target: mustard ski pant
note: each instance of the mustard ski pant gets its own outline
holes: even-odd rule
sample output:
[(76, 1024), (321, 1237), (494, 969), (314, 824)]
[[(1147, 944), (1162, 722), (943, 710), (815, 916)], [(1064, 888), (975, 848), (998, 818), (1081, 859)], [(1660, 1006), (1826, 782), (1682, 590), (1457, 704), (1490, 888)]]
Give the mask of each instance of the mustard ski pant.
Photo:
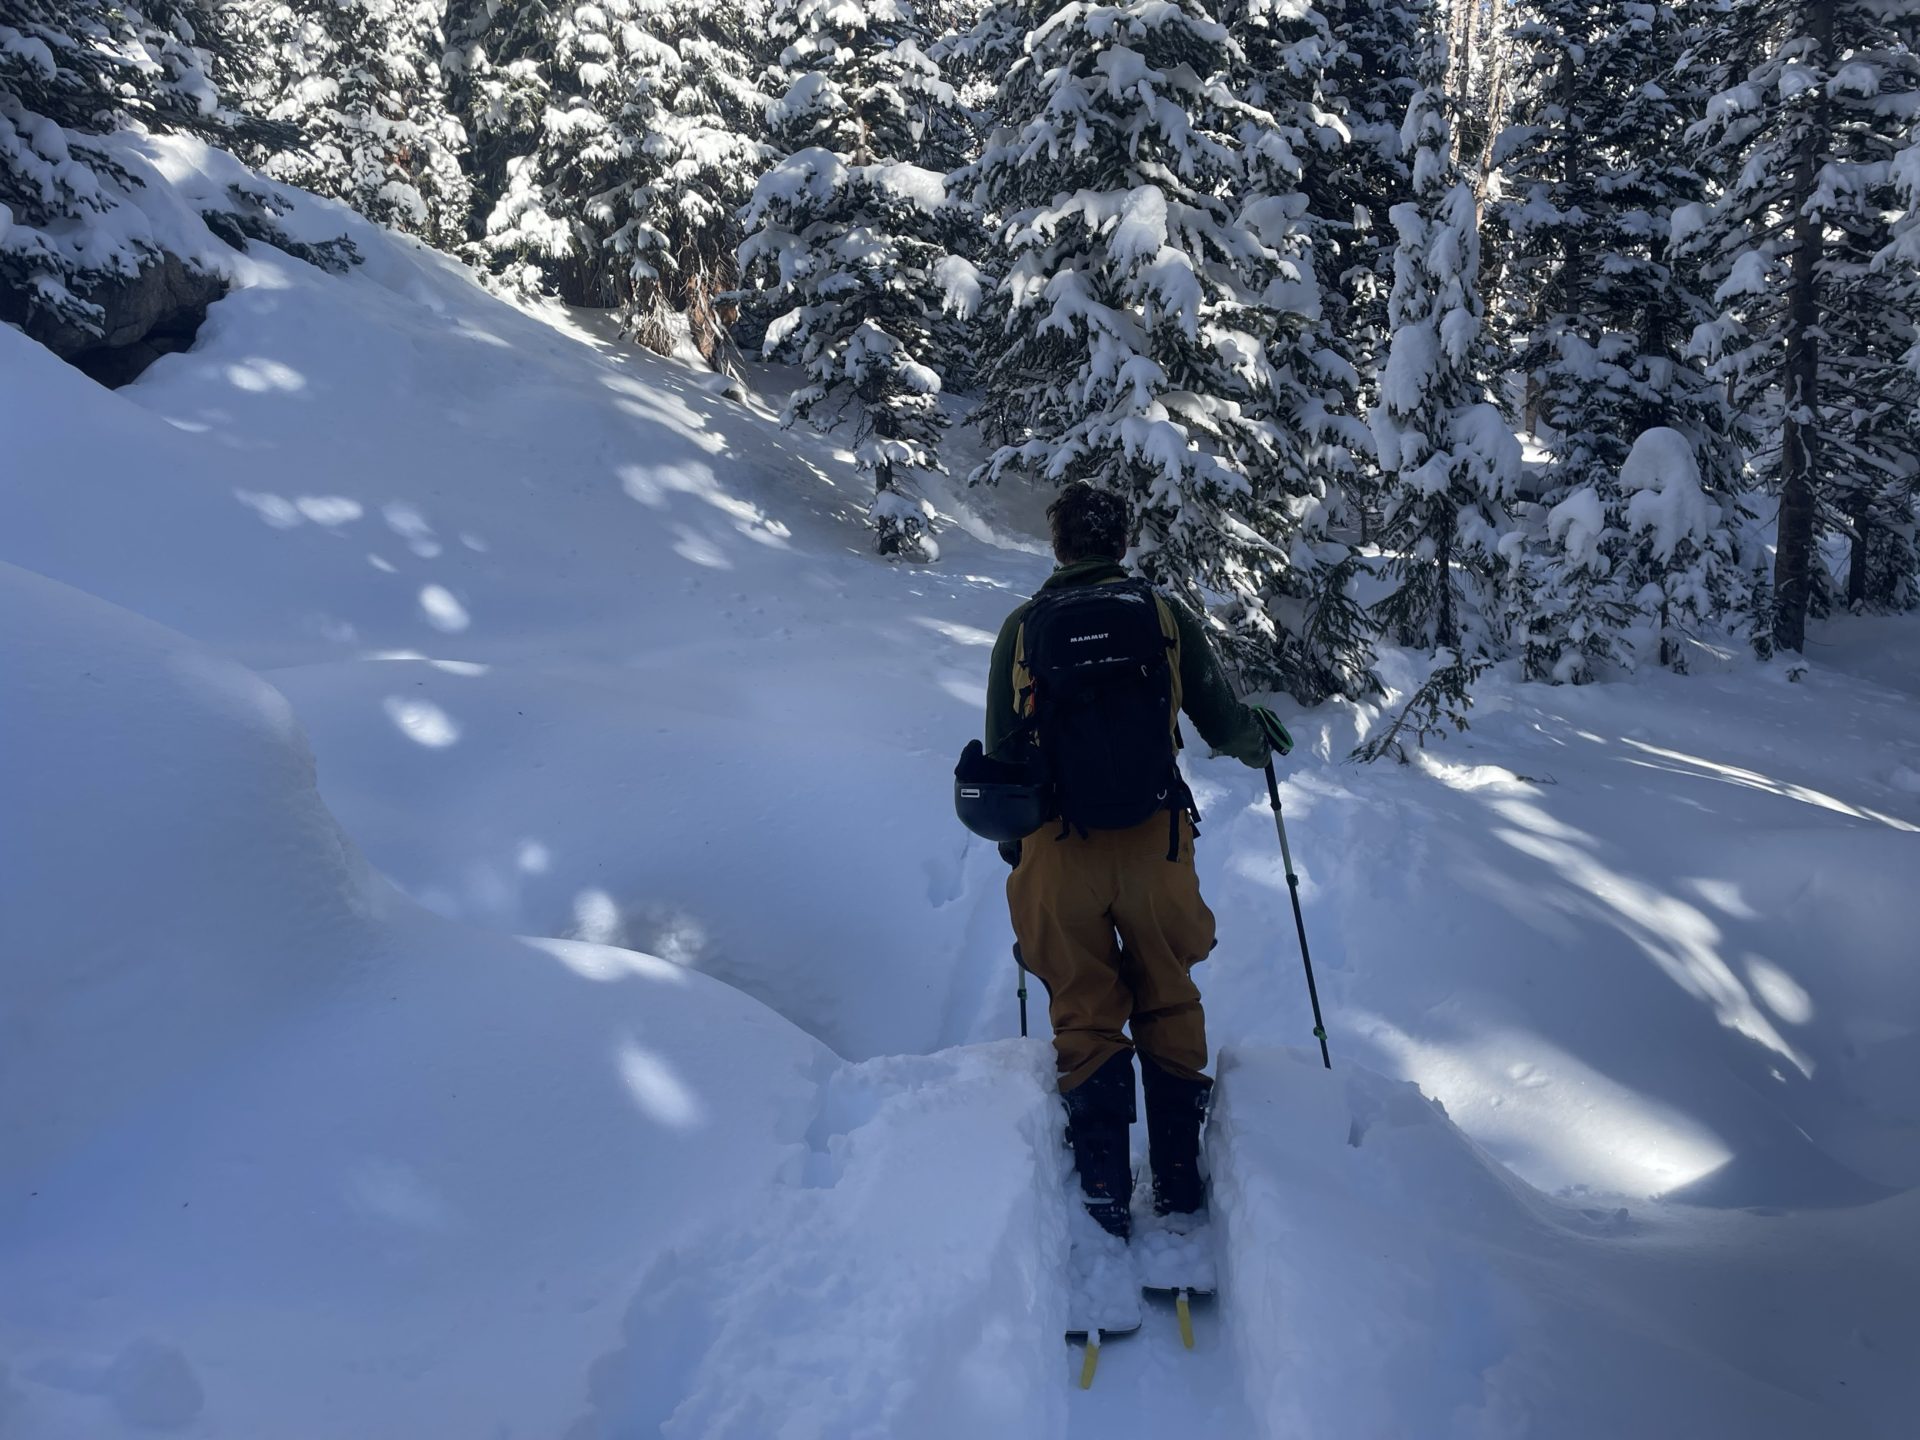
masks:
[(1169, 861), (1169, 818), (1163, 811), (1130, 830), (1061, 834), (1056, 821), (1023, 841), (1020, 860), (1007, 882), (1011, 918), (1025, 965), (1048, 989), (1060, 1089), (1072, 1091), (1115, 1054), (1135, 1047), (1167, 1071), (1185, 1079), (1200, 1079), (1208, 1058), (1201, 998), (1189, 971), (1215, 944), (1215, 918), (1198, 891), (1191, 825), (1181, 816), (1178, 857)]

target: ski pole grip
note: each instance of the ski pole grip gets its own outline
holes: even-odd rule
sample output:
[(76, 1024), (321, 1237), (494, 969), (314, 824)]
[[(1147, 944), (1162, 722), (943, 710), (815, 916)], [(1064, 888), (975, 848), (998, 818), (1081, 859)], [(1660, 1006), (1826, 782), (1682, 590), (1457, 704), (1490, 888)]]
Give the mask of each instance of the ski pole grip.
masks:
[(1281, 805), (1277, 784), (1277, 776), (1272, 762), (1270, 758), (1265, 765), (1265, 775), (1270, 801), (1270, 807), (1277, 812)]

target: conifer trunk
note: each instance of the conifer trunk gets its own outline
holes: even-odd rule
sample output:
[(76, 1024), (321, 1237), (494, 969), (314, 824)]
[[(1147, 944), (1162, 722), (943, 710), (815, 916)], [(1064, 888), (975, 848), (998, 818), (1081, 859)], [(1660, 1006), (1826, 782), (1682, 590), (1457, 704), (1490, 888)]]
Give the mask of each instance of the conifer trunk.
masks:
[[(1662, 286), (1644, 312), (1641, 339), (1642, 356), (1658, 356), (1662, 361), (1671, 359), (1674, 318), (1671, 312), (1672, 294), (1670, 287)], [(1659, 390), (1659, 398), (1642, 407), (1637, 427), (1642, 431), (1660, 425), (1673, 423), (1672, 406), (1673, 381), (1670, 372)], [(1664, 236), (1656, 234), (1650, 242), (1649, 257), (1654, 266), (1664, 267), (1668, 265), (1667, 246)]]
[(1868, 582), (1871, 535), (1870, 506), (1865, 494), (1857, 494), (1847, 508), (1852, 525), (1847, 592), (1847, 602), (1850, 608), (1859, 609), (1868, 601)]
[[(1786, 411), (1782, 428), (1782, 479), (1777, 534), (1774, 581), (1776, 604), (1774, 635), (1776, 648), (1803, 652), (1812, 578), (1819, 393), (1818, 306), (1818, 272), (1823, 240), (1821, 223), (1807, 209), (1817, 185), (1821, 146), (1828, 120), (1824, 93), (1814, 103), (1803, 127), (1791, 198), (1796, 215), (1787, 322)], [(1830, 66), (1832, 50), (1832, 6), (1811, 0), (1804, 9), (1820, 69)]]

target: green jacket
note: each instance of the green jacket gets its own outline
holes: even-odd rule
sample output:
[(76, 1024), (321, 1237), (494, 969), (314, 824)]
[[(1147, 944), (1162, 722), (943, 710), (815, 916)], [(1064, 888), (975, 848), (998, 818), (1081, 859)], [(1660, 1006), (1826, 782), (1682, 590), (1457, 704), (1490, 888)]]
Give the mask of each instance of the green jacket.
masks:
[[(1253, 713), (1237, 700), (1200, 623), (1180, 602), (1168, 602), (1179, 633), (1182, 708), (1201, 736), (1217, 752), (1231, 755), (1253, 768), (1264, 766), (1270, 750)], [(1017, 727), (1013, 677), (1016, 637), (1031, 601), (1019, 606), (1003, 623), (993, 649), (987, 691), (985, 746), (990, 755), (999, 751)], [(1088, 560), (1057, 568), (1042, 587), (1042, 591), (1125, 580), (1129, 573), (1121, 563), (1105, 560)]]

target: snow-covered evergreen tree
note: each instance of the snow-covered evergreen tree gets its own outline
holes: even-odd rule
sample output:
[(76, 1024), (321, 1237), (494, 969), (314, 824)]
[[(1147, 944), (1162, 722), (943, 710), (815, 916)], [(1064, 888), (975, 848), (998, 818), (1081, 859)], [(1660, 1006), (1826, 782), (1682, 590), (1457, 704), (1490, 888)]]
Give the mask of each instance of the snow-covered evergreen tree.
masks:
[(785, 89), (772, 115), (775, 141), (790, 154), (816, 146), (847, 157), (855, 164), (922, 160), (930, 136), (954, 136), (958, 120), (958, 97), (927, 52), (934, 41), (912, 0), (774, 0), (768, 28), (781, 49), (777, 71)]
[(1391, 569), (1399, 585), (1378, 607), (1400, 642), (1460, 651), (1466, 634), (1461, 576), (1492, 580), (1507, 522), (1503, 504), (1512, 492), (1521, 460), (1518, 441), (1488, 395), (1491, 363), (1479, 287), (1479, 242), (1474, 194), (1455, 160), (1445, 90), (1445, 40), (1433, 33), (1422, 54), (1419, 87), (1408, 107), (1401, 140), (1410, 161), (1413, 200), (1392, 207), (1391, 219), (1398, 236), (1388, 313), (1392, 339), (1372, 425), (1386, 482), (1381, 538), (1394, 553)]
[(183, 129), (231, 143), (239, 118), (223, 104), (217, 79), (229, 42), (220, 10), (200, 0), (148, 0), (144, 3), (109, 3), (105, 0), (0, 0), (0, 319), (26, 323), (42, 316), (85, 329), (97, 329), (100, 311), (87, 292), (107, 280), (132, 276), (162, 257), (147, 224), (126, 222), (129, 191), (138, 184), (95, 138), (130, 124), (157, 131)]
[(506, 190), (509, 162), (534, 150), (540, 142), (544, 119), (552, 102), (550, 75), (561, 6), (558, 0), (450, 0), (446, 20), (447, 48), (442, 62), (451, 107), (467, 133), (466, 169), (474, 191), (468, 237), (477, 241), (485, 236), (485, 221)]
[[(1519, 9), (1509, 122), (1494, 147), (1497, 198), (1490, 207), (1505, 246), (1499, 331), (1508, 340), (1521, 385), (1526, 424), (1549, 456), (1537, 472), (1532, 519), (1539, 545), (1515, 559), (1525, 568), (1523, 612), (1510, 618), (1524, 636), (1525, 671), (1531, 678), (1590, 679), (1603, 667), (1633, 662), (1624, 632), (1630, 596), (1659, 578), (1630, 576), (1623, 567), (1629, 549), (1619, 472), (1637, 435), (1655, 425), (1688, 432), (1715, 494), (1725, 494), (1729, 479), (1718, 395), (1703, 374), (1678, 359), (1682, 320), (1703, 310), (1666, 255), (1672, 212), (1702, 194), (1702, 181), (1686, 164), (1680, 138), (1685, 118), (1661, 79), (1678, 55), (1678, 28), (1669, 6), (1630, 0), (1530, 0)], [(1670, 552), (1636, 549), (1635, 556), (1649, 563)]]
[(766, 101), (754, 82), (758, 5), (694, 0), (600, 0), (557, 8), (542, 34), (517, 28), (484, 58), (463, 60), (473, 103), (487, 106), (510, 136), (543, 92), (546, 103), (528, 149), (503, 161), (500, 194), (487, 218), (485, 248), (496, 264), (523, 283), (549, 285), (571, 302), (615, 309), (629, 333), (657, 350), (673, 351), (684, 336), (712, 365), (730, 364), (727, 297), (736, 283), (737, 214), (772, 155), (763, 138)]
[(1320, 10), (1286, 0), (1227, 0), (1218, 13), (1239, 44), (1234, 88), (1256, 108), (1239, 130), (1248, 170), (1239, 195), (1296, 215), (1294, 233), (1279, 247), (1282, 289), (1269, 296), (1277, 320), (1267, 346), (1274, 388), (1259, 412), (1272, 415), (1286, 438), (1257, 484), (1287, 498), (1288, 528), (1270, 537), (1287, 547), (1286, 564), (1271, 567), (1262, 604), (1277, 622), (1263, 662), (1246, 666), (1251, 680), (1288, 690), (1309, 705), (1336, 693), (1369, 697), (1380, 689), (1372, 670), (1372, 626), (1351, 592), (1361, 566), (1353, 544), (1364, 536), (1376, 464), (1360, 398), (1362, 381), (1354, 356), (1342, 242), (1356, 233), (1345, 152), (1352, 138), (1328, 85), (1328, 71), (1339, 48)]
[[(630, 249), (643, 220), (636, 210), (635, 162), (645, 125), (633, 51), (647, 41), (637, 26), (635, 0), (557, 6), (549, 34), (520, 36), (523, 43), (535, 42), (548, 53), (505, 62), (532, 66), (544, 85), (546, 102), (531, 148), (505, 160), (503, 187), (485, 221), (484, 249), (510, 281), (531, 289), (549, 286), (570, 303), (613, 308), (629, 297), (634, 276), (616, 247)], [(524, 67), (518, 73), (523, 82), (532, 78)]]
[[(1903, 480), (1890, 476), (1884, 490), (1882, 523), (1869, 537), (1878, 539), (1879, 572), (1867, 576), (1867, 590), (1892, 608), (1911, 609), (1920, 604), (1920, 468), (1914, 469)], [(1910, 126), (1906, 141), (1889, 166), (1894, 192), (1903, 210), (1891, 227), (1889, 243), (1873, 263), (1888, 274), (1901, 314), (1920, 318), (1920, 119), (1918, 115)], [(1903, 359), (1910, 372), (1920, 379), (1920, 324), (1909, 330), (1910, 345)]]
[(438, 0), (240, 0), (254, 11), (253, 27), (265, 46), (256, 92), (247, 98), (268, 117), (297, 127), (299, 137), (290, 144), (254, 147), (249, 156), (268, 177), (342, 199), (367, 216), (450, 250), (465, 238), (472, 191), (463, 166), (466, 132), (451, 110), (441, 63), (446, 46), (440, 23), (444, 7)]
[(1652, 620), (1659, 664), (1683, 672), (1687, 667), (1685, 642), (1739, 607), (1748, 598), (1736, 588), (1739, 575), (1725, 506), (1703, 487), (1695, 439), (1673, 428), (1655, 427), (1638, 436), (1623, 463), (1619, 479), (1624, 498), (1621, 518), (1625, 536), (1618, 564), (1624, 594)]
[(823, 429), (845, 427), (860, 468), (873, 476), (876, 494), (871, 514), (881, 553), (913, 559), (935, 558), (929, 527), (932, 510), (911, 488), (914, 473), (943, 471), (935, 449), (947, 420), (941, 408), (943, 313), (951, 307), (971, 314), (979, 288), (972, 265), (953, 251), (967, 217), (949, 204), (942, 175), (914, 165), (934, 114), (952, 116), (957, 101), (922, 46), (930, 41), (906, 0), (786, 0), (772, 16), (787, 88), (773, 111), (774, 134), (804, 145), (762, 179), (744, 219), (749, 233), (740, 256), (773, 303), (762, 349), (771, 358), (790, 358), (801, 364), (809, 379), (788, 401), (786, 419), (808, 419)]
[[(1908, 295), (1920, 287), (1920, 115), (1911, 124), (1904, 142), (1889, 164), (1889, 177), (1901, 210), (1889, 229), (1889, 241), (1884, 251), (1876, 259), (1876, 264), (1896, 271), (1896, 282)], [(1904, 357), (1905, 364), (1920, 374), (1920, 335), (1916, 335), (1914, 345)]]
[[(990, 0), (928, 0), (923, 9), (933, 39), (927, 51), (956, 96), (954, 107), (933, 112), (920, 147), (918, 163), (951, 175), (975, 163), (985, 147), (1003, 75), (1023, 49), (1023, 34), (1016, 8)], [(972, 264), (988, 288), (1004, 266), (1004, 251), (997, 243), (997, 219), (983, 208), (972, 185), (949, 186), (949, 204), (968, 221), (954, 241), (956, 252)], [(971, 393), (978, 385), (978, 370), (983, 349), (980, 311), (964, 317), (949, 310), (940, 327), (941, 372), (951, 388)]]
[(776, 297), (777, 315), (766, 331), (765, 354), (798, 362), (808, 380), (789, 399), (784, 419), (844, 430), (859, 468), (872, 476), (876, 495), (870, 513), (880, 553), (919, 561), (938, 557), (930, 536), (931, 508), (911, 488), (915, 472), (944, 472), (936, 448), (947, 421), (940, 407), (941, 377), (922, 357), (932, 353), (942, 302), (969, 310), (979, 290), (970, 265), (950, 252), (941, 236), (952, 226), (941, 176), (903, 163), (851, 165), (831, 151), (813, 147), (787, 159), (763, 177), (748, 209), (741, 263)]
[[(994, 294), (981, 421), (997, 448), (979, 478), (1018, 475), (1054, 484), (1086, 479), (1129, 496), (1140, 524), (1136, 555), (1144, 572), (1204, 608), (1215, 597), (1229, 657), (1248, 674), (1272, 673), (1288, 650), (1268, 601), (1313, 497), (1305, 437), (1280, 423), (1314, 393), (1299, 338), (1317, 310), (1312, 264), (1299, 225), (1302, 208), (1272, 118), (1248, 105), (1229, 83), (1242, 59), (1227, 30), (1191, 0), (1134, 0), (1101, 6), (1009, 2), (1004, 28), (1027, 34), (999, 95), (998, 123), (971, 177), (977, 202), (998, 217), (1009, 269)], [(1287, 374), (1275, 359), (1300, 355), (1302, 368)]]
[(954, 86), (974, 141), (984, 138), (984, 126), (996, 100), (1002, 77), (1022, 52), (1024, 43), (1023, 17), (1017, 7), (994, 0), (930, 0), (922, 8), (930, 33), (936, 37), (929, 52), (948, 82)]
[[(1388, 345), (1387, 300), (1392, 285), (1394, 234), (1388, 216), (1392, 206), (1411, 197), (1410, 169), (1401, 148), (1401, 127), (1414, 91), (1422, 24), (1433, 8), (1428, 0), (1321, 0), (1332, 36), (1322, 79), (1322, 102), (1327, 116), (1305, 156), (1305, 188), (1315, 226), (1315, 251), (1332, 345), (1355, 369), (1355, 414), (1365, 417), (1377, 407)], [(1341, 480), (1348, 501), (1346, 522), (1369, 542), (1379, 510), (1382, 476), (1369, 438), (1352, 448), (1354, 469)]]
[(1911, 46), (1911, 12), (1881, 0), (1752, 0), (1716, 13), (1702, 49), (1717, 93), (1689, 140), (1707, 150), (1724, 187), (1709, 209), (1683, 209), (1675, 218), (1675, 238), (1685, 252), (1701, 257), (1713, 282), (1717, 315), (1697, 330), (1694, 342), (1749, 423), (1753, 467), (1780, 502), (1772, 595), (1777, 647), (1800, 651), (1809, 610), (1819, 605), (1827, 582), (1816, 543), (1824, 530), (1848, 531), (1860, 548), (1849, 584), (1858, 602), (1889, 599), (1867, 593), (1876, 534), (1905, 524), (1897, 497), (1920, 460), (1920, 395), (1913, 372), (1897, 363), (1914, 335), (1911, 289), (1901, 285), (1898, 268), (1873, 263), (1891, 241), (1892, 162), (1909, 133), (1920, 88), (1920, 59)]
[(641, 0), (639, 22), (659, 47), (643, 55), (639, 75), (651, 106), (638, 160), (650, 204), (650, 221), (636, 260), (653, 273), (639, 274), (629, 309), (629, 327), (641, 342), (664, 353), (683, 330), (710, 365), (728, 369), (732, 348), (726, 329), (732, 306), (727, 298), (739, 283), (736, 254), (742, 233), (738, 216), (776, 152), (763, 136), (770, 102), (754, 79), (758, 5), (716, 5), (704, 0)]

